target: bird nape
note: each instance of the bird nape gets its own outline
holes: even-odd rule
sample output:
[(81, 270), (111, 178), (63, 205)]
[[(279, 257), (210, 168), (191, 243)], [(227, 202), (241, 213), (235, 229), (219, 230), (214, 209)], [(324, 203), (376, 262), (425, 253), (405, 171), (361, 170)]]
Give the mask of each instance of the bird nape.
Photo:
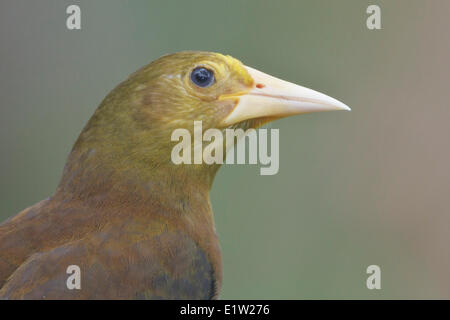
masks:
[[(171, 138), (171, 133), (180, 127), (192, 131), (194, 121), (202, 121), (203, 129), (256, 128), (267, 122), (284, 117), (307, 112), (333, 110), (350, 110), (343, 103), (318, 92), (278, 79), (246, 66), (232, 57), (210, 52), (181, 52), (161, 57), (134, 73), (106, 96), (79, 136), (67, 160), (61, 180), (54, 195), (26, 209), (0, 225), (0, 299), (213, 299), (218, 297), (222, 278), (221, 255), (209, 199), (209, 192), (219, 164), (174, 164), (171, 160), (171, 151), (175, 143)], [(70, 266), (76, 266), (79, 278), (70, 279)], [(79, 283), (71, 287), (71, 280)]]

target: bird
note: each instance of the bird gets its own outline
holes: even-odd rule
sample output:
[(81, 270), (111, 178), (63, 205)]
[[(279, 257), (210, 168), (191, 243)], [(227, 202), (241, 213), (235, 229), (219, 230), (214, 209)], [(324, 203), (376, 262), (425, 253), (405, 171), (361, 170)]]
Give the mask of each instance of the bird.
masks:
[[(100, 104), (81, 132), (68, 157), (59, 183), (53, 195), (31, 206), (0, 224), (0, 299), (218, 299), (222, 283), (221, 252), (209, 196), (213, 181), (220, 164), (176, 164), (170, 159), (174, 142), (171, 138), (172, 131), (180, 127), (192, 132), (192, 121), (202, 121), (203, 129), (256, 129), (270, 121), (307, 112), (338, 110), (351, 110), (344, 103), (311, 89), (282, 80), (247, 66), (229, 55), (199, 51), (183, 51), (162, 56), (132, 74), (109, 93)], [(71, 288), (68, 283), (70, 265), (79, 267), (79, 287)]]

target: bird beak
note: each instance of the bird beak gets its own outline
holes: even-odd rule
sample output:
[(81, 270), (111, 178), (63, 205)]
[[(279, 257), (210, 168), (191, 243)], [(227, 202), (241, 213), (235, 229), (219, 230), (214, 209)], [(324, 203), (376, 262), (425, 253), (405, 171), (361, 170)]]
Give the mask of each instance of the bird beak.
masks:
[(254, 81), (252, 90), (238, 97), (239, 101), (231, 113), (222, 121), (222, 125), (227, 126), (246, 120), (259, 118), (276, 119), (298, 114), (321, 111), (344, 110), (350, 111), (351, 110), (348, 106), (341, 102), (324, 94), (274, 77), (249, 67), (245, 67)]

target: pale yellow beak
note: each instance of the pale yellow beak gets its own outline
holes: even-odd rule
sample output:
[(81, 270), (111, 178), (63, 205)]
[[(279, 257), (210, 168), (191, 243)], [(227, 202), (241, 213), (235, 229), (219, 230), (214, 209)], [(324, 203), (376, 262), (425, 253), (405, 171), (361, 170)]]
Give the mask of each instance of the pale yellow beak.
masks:
[(254, 87), (247, 93), (239, 97), (239, 101), (234, 110), (223, 120), (222, 125), (227, 126), (246, 120), (260, 118), (273, 118), (275, 119), (303, 113), (338, 110), (351, 110), (348, 106), (341, 102), (324, 94), (274, 77), (249, 67), (245, 67), (254, 80)]

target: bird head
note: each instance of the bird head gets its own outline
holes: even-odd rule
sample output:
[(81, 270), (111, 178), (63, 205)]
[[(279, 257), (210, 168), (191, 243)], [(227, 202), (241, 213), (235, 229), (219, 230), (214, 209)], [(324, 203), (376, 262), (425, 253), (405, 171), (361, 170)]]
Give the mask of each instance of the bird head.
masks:
[(247, 128), (259, 126), (269, 121), (296, 114), (319, 111), (338, 110), (350, 110), (347, 106), (337, 100), (310, 89), (287, 82), (268, 75), (245, 65), (235, 58), (217, 53), (203, 52), (182, 52), (162, 57), (131, 76), (136, 86), (136, 91), (142, 91), (141, 105), (144, 118), (148, 116), (148, 123), (156, 123), (168, 129), (183, 128), (192, 129), (192, 120), (202, 120), (204, 129), (212, 128), (241, 127)]
[(222, 130), (229, 128), (255, 128), (269, 121), (293, 115), (309, 112), (333, 110), (350, 110), (347, 106), (337, 100), (310, 89), (281, 80), (247, 66), (231, 56), (207, 52), (181, 52), (164, 56), (137, 71), (108, 94), (82, 132), (73, 149), (65, 170), (65, 175), (68, 181), (75, 181), (79, 185), (82, 178), (91, 180), (103, 170), (109, 170), (107, 176), (114, 176), (123, 173), (131, 179), (161, 180), (170, 177), (177, 181), (203, 181), (210, 186), (218, 166), (203, 165), (174, 165), (170, 160), (171, 150), (175, 144), (171, 139), (171, 133), (176, 129), (185, 129), (192, 133), (194, 121), (202, 121), (203, 131), (213, 127)]

